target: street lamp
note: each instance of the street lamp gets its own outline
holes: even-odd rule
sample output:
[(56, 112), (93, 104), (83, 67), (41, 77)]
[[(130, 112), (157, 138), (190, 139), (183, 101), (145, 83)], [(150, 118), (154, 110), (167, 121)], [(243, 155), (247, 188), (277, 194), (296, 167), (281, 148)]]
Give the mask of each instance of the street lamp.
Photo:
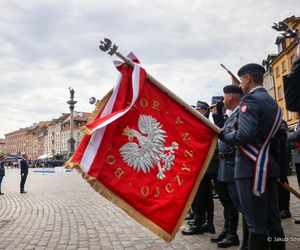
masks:
[(75, 92), (70, 86), (69, 88), (70, 96), (70, 100), (66, 103), (69, 104), (70, 114), (70, 137), (68, 141), (68, 157), (70, 158), (73, 154), (75, 150), (75, 139), (73, 137), (73, 113), (75, 105), (77, 102), (78, 101), (74, 101), (74, 96)]

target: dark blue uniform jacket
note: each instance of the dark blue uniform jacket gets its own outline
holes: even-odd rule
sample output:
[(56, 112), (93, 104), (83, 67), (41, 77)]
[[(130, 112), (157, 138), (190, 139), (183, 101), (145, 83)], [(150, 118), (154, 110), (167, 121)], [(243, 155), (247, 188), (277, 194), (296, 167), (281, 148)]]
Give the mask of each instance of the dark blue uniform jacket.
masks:
[[(225, 134), (223, 141), (228, 144), (238, 146), (250, 143), (252, 145), (258, 149), (265, 140), (273, 124), (276, 114), (278, 106), (276, 102), (267, 92), (264, 88), (260, 87), (254, 89), (249, 93), (243, 96), (240, 102), (240, 108), (238, 122), (238, 130)], [(238, 148), (237, 152), (234, 178), (253, 178), (254, 170), (254, 162), (245, 156)], [(269, 154), (270, 158), (268, 172), (268, 177), (274, 178), (279, 176), (279, 170), (278, 165), (274, 158)]]

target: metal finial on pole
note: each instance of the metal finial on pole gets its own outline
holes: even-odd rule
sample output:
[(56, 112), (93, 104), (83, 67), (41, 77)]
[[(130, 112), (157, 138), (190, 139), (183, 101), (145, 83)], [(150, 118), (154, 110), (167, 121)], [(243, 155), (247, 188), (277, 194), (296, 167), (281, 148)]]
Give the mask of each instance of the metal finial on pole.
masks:
[(114, 55), (117, 51), (118, 47), (114, 44), (113, 46), (111, 40), (107, 38), (104, 38), (104, 41), (100, 41), (100, 45), (99, 46), (100, 50), (104, 51), (104, 52), (108, 51), (108, 53), (110, 56)]
[[(173, 93), (152, 76), (150, 74), (146, 73), (146, 77), (151, 83), (155, 85), (168, 95), (173, 99), (175, 100), (188, 110), (188, 111), (192, 113), (210, 127), (212, 128), (219, 133), (221, 132), (220, 128), (215, 125), (211, 123), (198, 112), (196, 111), (187, 104), (179, 97)], [(133, 67), (135, 66), (135, 64), (131, 59), (124, 56), (119, 52), (117, 51), (118, 47), (115, 44), (113, 45), (111, 40), (107, 38), (103, 38), (104, 41), (100, 41), (99, 49), (102, 51), (107, 52), (108, 50), (108, 54), (112, 56), (114, 54), (122, 60), (127, 64)]]
[(100, 41), (99, 49), (102, 51), (107, 52), (110, 56), (114, 55), (114, 54), (125, 62), (128, 63), (133, 66), (135, 64), (128, 58), (127, 58), (121, 54), (121, 53), (117, 51), (118, 47), (116, 44), (112, 44), (111, 40), (107, 38), (103, 38), (104, 41)]

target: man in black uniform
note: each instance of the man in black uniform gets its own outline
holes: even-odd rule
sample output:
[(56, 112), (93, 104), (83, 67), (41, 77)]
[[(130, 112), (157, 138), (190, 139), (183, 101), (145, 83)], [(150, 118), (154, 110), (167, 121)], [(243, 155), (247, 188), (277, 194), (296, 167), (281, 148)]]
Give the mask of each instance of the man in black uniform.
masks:
[[(220, 161), (216, 185), (217, 193), (219, 194), (219, 198), (224, 208), (223, 214), (224, 216), (224, 230), (216, 237), (211, 238), (211, 241), (217, 243), (218, 247), (224, 248), (239, 245), (239, 239), (237, 234), (238, 220), (238, 211), (233, 201), (237, 201), (236, 192), (230, 192), (230, 188), (235, 190), (234, 173), (236, 150), (234, 146), (230, 146), (219, 139), (218, 146)], [(239, 102), (243, 95), (242, 89), (235, 85), (228, 85), (223, 88), (224, 96), (224, 101), (223, 101), (225, 108), (230, 110), (233, 112), (226, 121), (223, 128), (225, 134), (237, 129), (237, 123), (239, 111)], [(217, 113), (212, 117), (219, 116), (223, 116), (222, 108), (217, 108)], [(221, 106), (222, 102), (217, 105)], [(231, 196), (235, 196), (233, 200)]]
[[(192, 204), (192, 209), (195, 214), (194, 220), (188, 226), (188, 227), (181, 231), (183, 235), (193, 235), (206, 233), (210, 233), (215, 234), (215, 228), (213, 223), (214, 215), (214, 206), (212, 192), (212, 186), (211, 182), (212, 178), (216, 175), (219, 163), (218, 155), (216, 153), (212, 159), (210, 164), (200, 184), (195, 197)], [(208, 118), (210, 113), (209, 106), (206, 102), (198, 101), (195, 109)]]
[(247, 64), (238, 70), (238, 74), (241, 80), (241, 85), (244, 95), (240, 102), (240, 107), (237, 130), (228, 133), (224, 131), (220, 135), (220, 139), (229, 145), (238, 146), (234, 176), (242, 212), (245, 217), (249, 231), (249, 242), (248, 246), (249, 250), (264, 249), (268, 249), (268, 242), (271, 238), (271, 249), (285, 249), (285, 245), (284, 241), (274, 241), (275, 237), (280, 237), (284, 238), (278, 207), (278, 194), (276, 180), (279, 176), (279, 167), (269, 151), (270, 144), (270, 140), (277, 131), (280, 125), (282, 117), (281, 111), (277, 103), (267, 92), (263, 87), (263, 75), (265, 71), (261, 65), (255, 64)]
[(27, 158), (27, 155), (25, 154), (24, 153), (23, 157), (20, 162), (21, 179), (20, 186), (20, 193), (26, 193), (25, 189), (24, 191), (24, 186), (27, 178), (28, 172), (28, 163), (26, 162)]
[[(299, 85), (300, 79), (300, 54), (299, 54), (297, 59), (293, 62), (291, 72), (287, 75), (283, 76), (283, 82), (284, 86), (285, 98), (286, 106), (287, 110), (295, 112), (300, 112), (300, 83)], [(300, 52), (300, 47), (298, 47), (298, 51)]]
[[(280, 171), (280, 178), (281, 182), (289, 184), (287, 176), (288, 172), (289, 165), (290, 159), (288, 149), (287, 135), (288, 131), (288, 125), (283, 119), (280, 128), (276, 134), (275, 138), (272, 139), (271, 148), (270, 147), (271, 152), (277, 161), (279, 165)], [(290, 192), (285, 189), (281, 184), (277, 183), (279, 198), (278, 203), (280, 214), (281, 219), (290, 218), (291, 216), (289, 207), (290, 203)]]

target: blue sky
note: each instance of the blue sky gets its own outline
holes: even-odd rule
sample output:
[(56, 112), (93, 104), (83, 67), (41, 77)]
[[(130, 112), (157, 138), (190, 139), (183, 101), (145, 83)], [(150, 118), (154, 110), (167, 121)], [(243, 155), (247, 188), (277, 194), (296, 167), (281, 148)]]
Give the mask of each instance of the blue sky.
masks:
[(87, 0), (65, 1), (46, 0), (42, 1), (34, 0), (19, 1), (11, 0), (1, 0), (0, 5), (0, 133), (1, 138), (7, 133), (43, 120), (49, 120), (58, 116), (63, 112), (68, 112), (67, 101), (69, 97), (69, 85), (75, 90), (76, 110), (90, 112), (94, 108), (88, 103), (89, 97), (94, 96), (100, 99), (114, 86), (118, 74), (112, 63), (113, 58), (98, 50), (99, 41), (106, 36), (119, 46), (119, 51), (124, 54), (133, 51), (140, 60), (143, 67), (153, 76), (189, 104), (194, 104), (199, 100), (210, 101), (212, 95), (221, 95), (223, 86), (230, 83), (230, 78), (219, 64), (223, 63), (235, 73), (242, 65), (251, 62), (260, 63), (270, 53), (276, 52), (275, 39), (279, 34), (271, 28), (272, 24), (296, 14), (295, 11), (300, 9), (299, 0), (241, 0), (225, 1), (203, 0), (178, 1), (156, 0), (151, 1), (135, 0), (119, 1)]

